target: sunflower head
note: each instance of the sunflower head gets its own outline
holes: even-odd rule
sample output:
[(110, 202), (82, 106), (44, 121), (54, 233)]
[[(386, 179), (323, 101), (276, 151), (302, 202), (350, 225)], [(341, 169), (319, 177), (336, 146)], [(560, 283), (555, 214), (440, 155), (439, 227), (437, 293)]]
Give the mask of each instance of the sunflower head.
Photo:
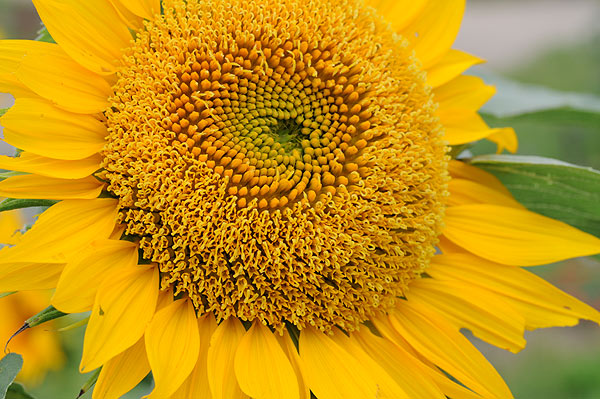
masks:
[(441, 126), (434, 115), (435, 105), (419, 65), (404, 40), (394, 34), (374, 10), (354, 0), (335, 3), (320, 1), (210, 1), (171, 2), (163, 15), (146, 24), (126, 53), (106, 118), (109, 133), (103, 153), (104, 179), (109, 183), (108, 191), (119, 198), (119, 222), (126, 226), (126, 234), (139, 242), (144, 258), (160, 265), (162, 289), (174, 288), (175, 295), (189, 296), (200, 314), (214, 311), (219, 321), (232, 316), (249, 321), (257, 319), (279, 330), (288, 322), (301, 328), (310, 325), (329, 330), (334, 324), (350, 331), (375, 312), (392, 306), (410, 282), (423, 271), (434, 251), (444, 204), (447, 169)]

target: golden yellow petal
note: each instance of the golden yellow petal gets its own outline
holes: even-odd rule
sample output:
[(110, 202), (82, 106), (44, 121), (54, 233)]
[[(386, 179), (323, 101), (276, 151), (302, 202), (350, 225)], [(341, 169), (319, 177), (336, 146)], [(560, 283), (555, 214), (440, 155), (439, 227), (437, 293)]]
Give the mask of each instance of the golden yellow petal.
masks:
[(15, 41), (25, 49), (25, 55), (21, 60), (15, 74), (16, 78), (38, 95), (47, 99), (57, 106), (71, 112), (88, 114), (101, 112), (109, 106), (108, 98), (112, 93), (110, 85), (103, 77), (84, 68), (70, 58), (58, 44), (46, 43), (42, 46), (30, 44), (36, 42), (26, 41)]
[(458, 328), (467, 328), (477, 337), (495, 346), (517, 353), (525, 347), (526, 343), (523, 337), (525, 328), (525, 318), (499, 296), (469, 284), (452, 281), (439, 281), (435, 279), (429, 278), (427, 279), (420, 279), (412, 283), (410, 291), (406, 296), (409, 301), (419, 303), (434, 309), (439, 312)]
[(398, 383), (411, 399), (445, 399), (444, 394), (429, 377), (420, 372), (417, 367), (420, 362), (406, 351), (385, 338), (379, 337), (370, 332), (368, 328), (363, 328), (360, 332), (355, 332), (353, 335), (366, 352)]
[(400, 31), (416, 18), (423, 10), (428, 0), (366, 0), (366, 4), (376, 8), (379, 12), (391, 25), (395, 31)]
[(114, 357), (104, 364), (93, 390), (92, 399), (118, 399), (137, 385), (150, 371), (150, 367), (146, 354), (144, 337), (142, 337), (133, 345)]
[(353, 334), (349, 337), (342, 332), (336, 329), (334, 334), (331, 336), (332, 340), (342, 347), (364, 367), (364, 369), (376, 383), (377, 387), (377, 395), (382, 398), (413, 399), (404, 389), (387, 371), (387, 370), (366, 352)]
[(196, 365), (200, 348), (200, 341), (198, 327), (198, 323), (193, 305), (189, 300), (182, 299), (174, 302), (158, 311), (149, 325), (145, 336), (146, 348), (155, 383), (155, 388), (147, 398), (158, 399), (168, 398), (179, 388), (190, 374)]
[(465, 0), (429, 0), (416, 18), (407, 26), (401, 29), (400, 33), (409, 40), (411, 47), (415, 50), (417, 57), (422, 63), (424, 68), (427, 69), (435, 65), (450, 49), (458, 33), (461, 23), (465, 7)]
[(482, 107), (495, 93), (496, 89), (492, 86), (486, 84), (481, 78), (473, 76), (460, 75), (447, 83), (434, 89), (434, 98), (439, 104), (439, 109), (438, 114), (443, 115), (443, 112), (450, 112), (454, 110), (470, 110), (475, 111)]
[(23, 152), (17, 157), (0, 156), (0, 169), (4, 169), (22, 172), (33, 173), (42, 176), (65, 179), (80, 179), (90, 175), (99, 169), (102, 159), (99, 154), (95, 154), (90, 157), (79, 160), (69, 161), (54, 159), (27, 152)]
[(507, 196), (512, 196), (508, 189), (493, 175), (479, 168), (458, 160), (451, 160), (449, 163), (449, 169), (450, 175), (454, 178), (460, 178), (473, 181), (482, 185), (484, 185)]
[(518, 141), (517, 136), (513, 128), (502, 128), (493, 130), (495, 131), (485, 138), (497, 144), (497, 152), (500, 153), (505, 149), (514, 154), (518, 149)]
[(80, 251), (92, 242), (109, 236), (113, 230), (116, 222), (118, 200), (110, 199), (95, 199), (93, 200), (68, 200), (62, 201), (52, 206), (41, 215), (31, 229), (26, 232), (16, 246), (3, 249), (0, 265), (9, 264), (14, 262), (64, 263), (74, 254)]
[[(0, 264), (0, 292), (8, 292), (29, 290), (54, 289), (65, 265), (64, 263), (56, 263), (26, 262), (14, 261)], [(3, 256), (5, 252), (0, 252)]]
[(457, 379), (471, 389), (483, 395), (489, 395), (500, 398), (512, 398), (512, 395), (504, 382), (494, 369), (469, 341), (438, 314), (428, 307), (405, 300), (389, 318), (394, 329), (420, 354)]
[(427, 70), (427, 83), (434, 88), (441, 86), (444, 84), (449, 82), (474, 65), (484, 62), (482, 59), (462, 51), (451, 49), (433, 66)]
[(469, 180), (459, 178), (455, 178), (449, 181), (448, 189), (450, 194), (447, 204), (451, 206), (482, 203), (487, 204), (493, 204), (521, 209), (525, 209), (522, 205), (515, 200), (512, 196), (504, 191), (498, 191), (488, 186)]
[(57, 200), (68, 199), (92, 199), (97, 198), (106, 184), (91, 176), (81, 179), (64, 179), (28, 174), (26, 175), (19, 175), (8, 178), (0, 182), (0, 196), (12, 198), (37, 199), (53, 199)]
[(0, 244), (13, 244), (16, 231), (24, 227), (25, 222), (20, 211), (16, 210), (0, 212)]
[(89, 372), (101, 366), (109, 360), (134, 344), (142, 337), (147, 326), (154, 314), (157, 302), (159, 277), (157, 267), (137, 265), (124, 269), (117, 269), (110, 272), (105, 276), (99, 288), (86, 330), (80, 368), (80, 372)]
[(234, 360), (236, 351), (239, 344), (245, 333), (245, 330), (240, 321), (233, 316), (219, 324), (212, 337), (207, 356), (208, 366), (208, 380), (213, 399), (240, 399), (248, 397), (240, 390), (234, 370)]
[(287, 330), (285, 330), (283, 336), (277, 335), (276, 336), (282, 348), (286, 354), (293, 368), (296, 375), (299, 388), (300, 395), (300, 399), (310, 399), (311, 395), (310, 393), (310, 389), (306, 383), (304, 377), (303, 372), (303, 368), (299, 354), (297, 349), (292, 339)]
[(133, 13), (143, 18), (148, 19), (152, 19), (156, 14), (160, 14), (161, 10), (160, 0), (117, 0), (114, 2), (119, 2)]
[(104, 75), (114, 74), (120, 64), (121, 50), (129, 46), (131, 35), (126, 25), (121, 23), (119, 15), (108, 0), (32, 0), (39, 15), (54, 40), (77, 62), (93, 72)]
[(255, 322), (239, 342), (234, 359), (234, 369), (237, 380), (243, 392), (254, 399), (277, 399), (282, 398), (299, 399), (299, 389), (296, 376), (291, 364), (272, 332), (259, 322)]
[(444, 235), (450, 240), (477, 255), (495, 262), (512, 265), (529, 266), (546, 264), (574, 257), (592, 255), (600, 252), (600, 239), (561, 222), (523, 209), (485, 204), (474, 204), (449, 207), (446, 211)]
[(99, 152), (105, 144), (106, 128), (102, 122), (90, 115), (75, 114), (56, 108), (45, 100), (33, 98), (20, 98), (0, 120), (0, 124), (4, 127), (5, 140), (10, 144), (20, 149), (51, 158), (66, 160), (77, 160), (87, 158)]
[(115, 9), (124, 24), (128, 26), (129, 29), (135, 30), (142, 29), (144, 20), (143, 18), (133, 13), (130, 9), (125, 6), (121, 0), (109, 0), (112, 5)]
[(184, 398), (205, 399), (212, 399), (210, 391), (208, 379), (208, 350), (210, 345), (210, 341), (213, 334), (217, 327), (213, 314), (206, 314), (198, 319), (198, 326), (200, 337), (200, 347), (198, 360), (193, 370), (188, 378), (184, 382), (180, 388), (173, 394), (172, 399)]
[(301, 331), (299, 341), (299, 351), (305, 379), (311, 390), (319, 399), (362, 398), (374, 398), (378, 390), (377, 383), (372, 377), (368, 369), (342, 347), (324, 333), (312, 328), (306, 328)]
[(118, 240), (98, 240), (91, 244), (87, 251), (68, 263), (62, 273), (51, 302), (54, 307), (66, 313), (75, 313), (88, 311), (92, 309), (98, 288), (98, 282), (102, 281), (102, 277), (114, 270), (127, 270), (137, 265), (138, 255), (138, 246), (130, 242)]
[(434, 257), (428, 271), (434, 278), (441, 280), (462, 281), (469, 284), (494, 293), (500, 296), (522, 315), (525, 317), (526, 328), (531, 329), (558, 326), (571, 326), (577, 324), (580, 319), (588, 319), (600, 324), (600, 312), (558, 289), (539, 277), (523, 269), (491, 262), (474, 256), (470, 254), (447, 254)]

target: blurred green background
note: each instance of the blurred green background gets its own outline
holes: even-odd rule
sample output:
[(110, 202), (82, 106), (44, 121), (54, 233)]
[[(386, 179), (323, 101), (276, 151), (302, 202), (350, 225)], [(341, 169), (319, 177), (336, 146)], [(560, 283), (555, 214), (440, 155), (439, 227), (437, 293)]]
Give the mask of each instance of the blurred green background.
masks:
[[(563, 91), (589, 93), (600, 96), (600, 30), (597, 23), (600, 13), (600, 3), (593, 0), (552, 1), (542, 0), (517, 1), (495, 0), (471, 0), (468, 4), (463, 26), (455, 47), (471, 52), (489, 60), (484, 70), (525, 83), (540, 85)], [(517, 399), (600, 399), (600, 327), (584, 322), (577, 327), (547, 329), (527, 333), (528, 347), (516, 355), (492, 347), (475, 339), (477, 345), (502, 374)], [(518, 133), (520, 143), (519, 154), (546, 156), (600, 169), (600, 116), (575, 112), (557, 114), (541, 114), (508, 118), (487, 118), (492, 126), (513, 126)], [(532, 270), (567, 292), (600, 309), (600, 262), (592, 258), (584, 258), (536, 268)], [(62, 333), (65, 347), (70, 360), (63, 372), (49, 374), (41, 386), (28, 389), (40, 399), (74, 398), (88, 377), (76, 372), (81, 349), (83, 330), (80, 328)], [(0, 0), (0, 38), (34, 38), (39, 25), (35, 12), (28, 0)], [(473, 153), (494, 152), (494, 147), (487, 142), (473, 147)], [(148, 381), (127, 397), (140, 397), (148, 388)], [(9, 100), (0, 96), (0, 102)]]

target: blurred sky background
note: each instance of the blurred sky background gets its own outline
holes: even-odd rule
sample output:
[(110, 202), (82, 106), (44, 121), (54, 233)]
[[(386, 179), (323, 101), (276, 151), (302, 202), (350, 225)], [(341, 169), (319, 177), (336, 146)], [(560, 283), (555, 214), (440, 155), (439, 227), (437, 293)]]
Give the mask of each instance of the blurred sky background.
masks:
[[(489, 60), (483, 69), (522, 82), (550, 87), (557, 90), (590, 93), (600, 97), (600, 0), (468, 0), (463, 26), (454, 47)], [(516, 356), (474, 340), (503, 376), (517, 399), (600, 399), (600, 327), (583, 321), (579, 326), (572, 328), (554, 328), (527, 333), (528, 347)], [(516, 127), (520, 142), (519, 154), (546, 156), (600, 169), (600, 119), (585, 120), (565, 117), (533, 120), (526, 118), (513, 118), (489, 120), (492, 125)], [(533, 270), (564, 290), (600, 309), (600, 261), (592, 258), (584, 258), (547, 266), (538, 267)], [(57, 374), (51, 374), (44, 385), (33, 390), (40, 399), (63, 399), (65, 391), (76, 392), (87, 378), (76, 373), (82, 339), (80, 330), (63, 333), (66, 338), (65, 345), (71, 358), (70, 370)], [(29, 0), (0, 0), (0, 38), (34, 38), (40, 25), (36, 14)], [(9, 96), (0, 94), (0, 107), (6, 107), (12, 102)], [(483, 151), (493, 152), (493, 146), (475, 147), (474, 152)], [(12, 150), (0, 142), (0, 152), (12, 154)]]

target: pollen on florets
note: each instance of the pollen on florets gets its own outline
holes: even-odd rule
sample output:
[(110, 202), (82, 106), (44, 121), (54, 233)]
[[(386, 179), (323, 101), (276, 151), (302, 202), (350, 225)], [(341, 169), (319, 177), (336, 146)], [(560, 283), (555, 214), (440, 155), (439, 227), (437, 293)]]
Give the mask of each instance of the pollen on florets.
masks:
[(289, 322), (301, 329), (310, 325), (327, 331), (335, 325), (350, 331), (371, 315), (392, 306), (411, 280), (421, 275), (434, 251), (446, 194), (447, 167), (440, 125), (434, 116), (434, 104), (419, 67), (402, 39), (393, 34), (372, 10), (353, 0), (334, 2), (322, 0), (255, 1), (227, 0), (164, 1), (164, 13), (142, 29), (125, 56), (106, 119), (109, 132), (103, 164), (110, 191), (120, 199), (120, 221), (138, 242), (144, 258), (160, 265), (162, 289), (173, 288), (176, 295), (189, 295), (199, 313), (213, 312), (219, 321), (233, 316), (243, 320), (260, 320), (279, 331)]

